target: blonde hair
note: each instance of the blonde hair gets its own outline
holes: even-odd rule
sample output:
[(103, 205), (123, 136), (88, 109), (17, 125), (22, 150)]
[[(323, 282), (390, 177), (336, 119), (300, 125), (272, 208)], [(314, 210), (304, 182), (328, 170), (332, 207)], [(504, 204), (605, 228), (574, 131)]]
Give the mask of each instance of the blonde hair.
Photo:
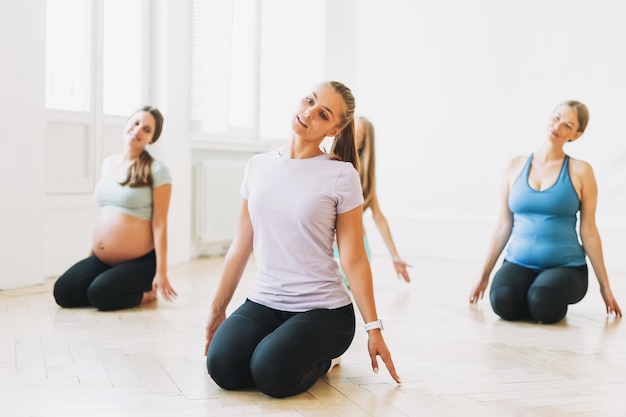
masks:
[[(131, 164), (128, 170), (126, 179), (119, 184), (123, 186), (127, 185), (132, 188), (144, 187), (153, 185), (153, 178), (151, 170), (151, 166), (154, 159), (149, 152), (144, 149), (137, 159)], [(135, 115), (140, 112), (147, 112), (151, 114), (155, 121), (155, 125), (152, 139), (150, 143), (155, 143), (159, 138), (162, 131), (164, 119), (161, 113), (157, 108), (150, 106), (143, 106), (132, 114), (128, 119), (129, 120)]]
[(344, 111), (340, 120), (337, 125), (341, 130), (335, 137), (332, 145), (330, 151), (332, 157), (339, 160), (352, 163), (355, 169), (359, 170), (359, 161), (356, 147), (354, 118), (355, 106), (355, 99), (350, 89), (342, 83), (337, 81), (327, 81), (319, 84), (332, 87), (342, 98), (344, 105)]
[(359, 159), (359, 173), (363, 192), (364, 202), (363, 209), (364, 211), (371, 206), (373, 198), (376, 194), (375, 161), (375, 132), (373, 124), (366, 118), (362, 116), (356, 117), (362, 122), (364, 135), (361, 149), (358, 151)]

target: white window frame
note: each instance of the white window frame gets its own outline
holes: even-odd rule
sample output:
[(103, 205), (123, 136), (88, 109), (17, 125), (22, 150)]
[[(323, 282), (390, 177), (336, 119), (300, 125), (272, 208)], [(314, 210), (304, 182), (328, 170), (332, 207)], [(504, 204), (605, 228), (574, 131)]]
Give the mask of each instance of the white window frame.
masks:
[[(192, 6), (192, 43), (191, 58), (192, 62), (191, 69), (191, 94), (190, 101), (192, 118), (191, 123), (192, 146), (197, 149), (228, 149), (235, 150), (264, 149), (276, 142), (284, 140), (284, 137), (267, 137), (261, 138), (261, 105), (263, 101), (261, 96), (263, 85), (261, 78), (262, 65), (261, 48), (263, 47), (261, 37), (262, 29), (263, 0), (251, 0), (249, 13), (253, 14), (253, 18), (256, 34), (256, 44), (251, 60), (256, 63), (255, 68), (254, 85), (250, 92), (249, 98), (253, 101), (253, 115), (252, 126), (248, 129), (238, 129), (225, 122), (226, 127), (222, 133), (211, 132), (206, 124), (206, 120), (197, 120), (193, 102), (197, 87), (194, 80), (195, 74), (196, 47), (201, 48), (196, 43), (194, 26), (196, 24)], [(296, 105), (299, 96), (306, 93), (306, 88), (311, 87), (314, 82), (322, 81), (322, 74), (317, 78), (307, 83), (302, 91), (293, 92), (293, 109)], [(229, 33), (225, 33), (224, 38), (219, 41), (223, 43), (217, 47), (223, 50), (228, 48), (231, 36)], [(230, 96), (223, 98), (223, 107), (230, 110)], [(314, 6), (326, 10), (328, 2), (318, 2)], [(313, 7), (310, 3), (302, 1), (302, 8), (308, 8)], [(228, 57), (222, 56), (221, 59), (232, 60), (232, 51), (228, 51)], [(231, 83), (229, 75), (224, 75), (224, 82)], [(204, 0), (192, 0), (193, 7)], [(231, 115), (227, 113), (224, 117), (229, 120)], [(211, 93), (203, 90), (202, 94), (207, 95)], [(220, 88), (223, 91), (231, 86)], [(318, 36), (324, 36), (323, 30)], [(302, 36), (296, 33), (291, 36)], [(324, 65), (320, 64), (323, 73)]]
[[(120, 133), (118, 150), (121, 146), (121, 133), (127, 116), (108, 115), (103, 113), (103, 71), (102, 62), (103, 58), (104, 16), (104, 0), (84, 0), (91, 2), (91, 57), (90, 107), (89, 111), (72, 111), (46, 108), (46, 115), (48, 130), (54, 125), (80, 126), (86, 129), (84, 153), (86, 168), (82, 174), (77, 173), (72, 176), (59, 176), (46, 170), (46, 192), (52, 199), (64, 195), (71, 196), (82, 195), (90, 198), (97, 180), (102, 159), (107, 148), (113, 147), (103, 135), (104, 129), (111, 127), (118, 128)], [(142, 23), (142, 55), (141, 59), (142, 71), (146, 76), (142, 79), (141, 93), (144, 103), (150, 103), (151, 69), (150, 38), (151, 30), (151, 0), (141, 0), (144, 12)], [(49, 146), (47, 150), (47, 158), (51, 155), (53, 144), (49, 136), (46, 142)], [(53, 156), (63, 158), (64, 154), (60, 153)], [(67, 24), (72, 24), (70, 19)], [(67, 158), (73, 157), (69, 154)]]
[[(252, 19), (257, 27), (253, 29), (257, 34), (253, 62), (256, 62), (255, 69), (255, 84), (253, 90), (250, 95), (250, 98), (253, 102), (253, 120), (252, 125), (249, 129), (235, 128), (231, 126), (229, 122), (225, 132), (221, 133), (217, 133), (209, 132), (209, 128), (206, 127), (206, 120), (194, 120), (193, 113), (194, 109), (192, 108), (191, 126), (192, 140), (200, 141), (200, 143), (209, 141), (215, 144), (223, 141), (228, 142), (236, 142), (240, 144), (251, 141), (258, 136), (259, 122), (258, 116), (259, 114), (259, 57), (260, 41), (258, 36), (261, 16), (261, 1), (253, 0), (250, 4), (254, 7), (249, 11), (253, 15)], [(194, 77), (195, 60), (197, 51), (195, 49), (198, 41), (195, 38), (194, 28), (196, 21), (194, 14), (194, 9), (202, 0), (192, 0), (192, 36), (191, 57), (192, 61), (191, 70), (191, 93), (190, 100), (194, 99), (194, 93), (193, 89), (196, 88)], [(229, 49), (227, 59), (232, 61), (232, 48), (227, 45), (224, 49)], [(230, 43), (232, 35), (228, 34), (221, 40)], [(231, 104), (229, 101), (225, 101), (224, 105), (228, 110), (229, 115)], [(229, 75), (227, 81), (229, 85), (226, 89), (230, 91), (230, 86), (231, 80)], [(210, 93), (206, 91), (203, 91), (202, 95)], [(231, 99), (229, 95), (226, 100)], [(231, 119), (228, 115), (226, 119)]]

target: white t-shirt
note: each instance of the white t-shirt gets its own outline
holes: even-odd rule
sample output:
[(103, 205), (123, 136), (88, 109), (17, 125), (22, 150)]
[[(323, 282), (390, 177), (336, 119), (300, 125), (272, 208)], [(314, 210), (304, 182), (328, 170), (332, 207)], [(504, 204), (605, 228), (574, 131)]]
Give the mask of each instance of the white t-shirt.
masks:
[(248, 161), (241, 190), (242, 197), (248, 201), (248, 207), (254, 231), (254, 252), (258, 270), (257, 276), (248, 297), (252, 301), (281, 311), (300, 312), (318, 308), (339, 308), (351, 304), (351, 298), (343, 283), (337, 264), (333, 257), (333, 247), (337, 215), (351, 210), (364, 203), (358, 173), (350, 163), (333, 160), (327, 154), (307, 159), (283, 158), (277, 150), (254, 156)]

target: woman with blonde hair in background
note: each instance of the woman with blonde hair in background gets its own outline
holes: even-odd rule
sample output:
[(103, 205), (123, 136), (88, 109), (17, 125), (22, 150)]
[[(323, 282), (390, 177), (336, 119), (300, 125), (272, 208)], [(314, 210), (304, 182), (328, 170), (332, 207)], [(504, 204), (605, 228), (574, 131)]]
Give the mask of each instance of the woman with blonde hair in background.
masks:
[[(375, 132), (373, 124), (366, 118), (362, 116), (355, 116), (355, 127), (356, 143), (359, 160), (359, 175), (364, 197), (363, 213), (369, 208), (372, 212), (372, 217), (381, 236), (391, 256), (396, 274), (406, 282), (410, 282), (410, 277), (407, 270), (410, 265), (405, 262), (399, 255), (394, 242), (388, 222), (381, 210), (377, 196), (375, 162), (376, 161), (375, 146)], [(368, 258), (372, 258), (368, 239), (364, 228), (364, 232), (363, 239)], [(335, 258), (339, 260), (339, 252), (335, 246)], [(348, 287), (348, 283), (344, 276), (344, 284)]]
[[(411, 282), (407, 269), (409, 266), (399, 255), (393, 240), (387, 220), (381, 210), (378, 199), (376, 187), (375, 154), (375, 132), (374, 127), (370, 120), (362, 116), (357, 116), (355, 120), (356, 139), (360, 165), (359, 173), (364, 197), (363, 211), (365, 212), (368, 208), (372, 210), (372, 216), (378, 230), (381, 235), (392, 258), (392, 261), (397, 275), (407, 282)], [(366, 247), (369, 247), (365, 233), (364, 238)]]

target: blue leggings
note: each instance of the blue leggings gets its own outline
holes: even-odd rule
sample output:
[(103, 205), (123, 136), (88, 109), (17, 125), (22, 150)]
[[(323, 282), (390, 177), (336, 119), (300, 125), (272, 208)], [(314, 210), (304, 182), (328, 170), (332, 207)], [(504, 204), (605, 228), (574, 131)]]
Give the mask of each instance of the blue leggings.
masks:
[(156, 255), (154, 250), (139, 258), (112, 266), (105, 263), (93, 255), (77, 263), (59, 277), (54, 286), (54, 296), (58, 305), (65, 308), (84, 307), (91, 306), (103, 311), (108, 311), (136, 307), (141, 303), (143, 293), (152, 289), (152, 282), (156, 272)]
[(490, 290), (490, 301), (494, 312), (505, 320), (533, 320), (547, 324), (559, 322), (565, 317), (569, 304), (574, 304), (582, 300), (587, 291), (588, 285), (588, 269), (586, 265), (573, 267), (560, 267), (539, 271), (527, 268), (504, 260), (503, 265), (495, 275)]
[(355, 329), (355, 318), (352, 304), (336, 309), (317, 309), (300, 313), (286, 312), (272, 309), (246, 299), (244, 304), (231, 314), (219, 327), (210, 343), (207, 358), (207, 370), (212, 379), (221, 387), (228, 390), (235, 390), (256, 387), (270, 397), (281, 398), (298, 394), (307, 390), (323, 375), (329, 370), (331, 359), (338, 357), (346, 351), (353, 340)]

